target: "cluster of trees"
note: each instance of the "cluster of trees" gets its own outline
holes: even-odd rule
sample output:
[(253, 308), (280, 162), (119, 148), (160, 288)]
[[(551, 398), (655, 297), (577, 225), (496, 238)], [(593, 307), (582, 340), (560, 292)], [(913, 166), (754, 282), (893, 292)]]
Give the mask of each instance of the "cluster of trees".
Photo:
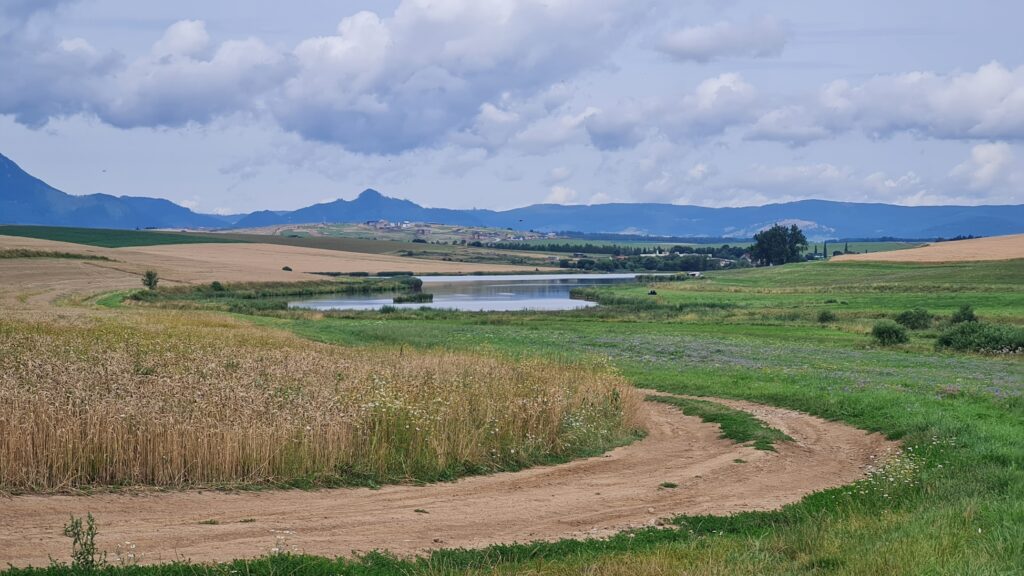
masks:
[(687, 254), (701, 254), (710, 256), (715, 258), (730, 259), (737, 259), (749, 252), (750, 248), (742, 246), (730, 246), (728, 243), (718, 247), (678, 245), (672, 247), (669, 251), (670, 253)]
[(803, 254), (809, 242), (796, 224), (787, 227), (777, 224), (754, 235), (754, 244), (750, 250), (752, 260), (757, 266), (776, 265), (805, 261)]
[[(646, 247), (639, 247), (585, 243), (586, 244), (559, 243), (499, 242), (485, 245), (492, 248), (521, 251), (530, 251), (572, 253), (601, 254), (620, 256), (624, 255), (628, 256), (654, 253), (661, 248), (652, 246)], [(472, 243), (471, 245), (477, 244), (484, 245), (479, 243)]]
[(654, 257), (650, 256), (630, 256), (623, 258), (603, 258), (599, 259), (583, 258), (574, 260), (564, 259), (559, 261), (559, 267), (608, 272), (619, 271), (646, 272), (665, 272), (702, 271), (718, 267), (705, 255), (690, 254), (688, 255), (672, 254), (667, 256)]
[(631, 246), (611, 244), (575, 243), (539, 243), (517, 242), (502, 242), (485, 244), (478, 242), (472, 242), (470, 246), (484, 246), (499, 249), (522, 251), (530, 251), (591, 254), (598, 255), (625, 256), (636, 256), (665, 253), (676, 254), (697, 254), (710, 256), (716, 258), (734, 259), (738, 258), (747, 252), (748, 248), (741, 246), (732, 246), (725, 244), (717, 247), (707, 246), (676, 245), (666, 250), (661, 246)]

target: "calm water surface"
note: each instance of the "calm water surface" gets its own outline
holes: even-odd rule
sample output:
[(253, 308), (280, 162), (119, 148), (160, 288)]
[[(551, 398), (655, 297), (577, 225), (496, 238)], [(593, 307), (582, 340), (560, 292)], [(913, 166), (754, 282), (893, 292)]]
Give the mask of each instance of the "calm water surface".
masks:
[(478, 276), (423, 276), (423, 291), (434, 295), (433, 303), (392, 304), (392, 298), (397, 293), (380, 293), (368, 295), (326, 295), (288, 303), (289, 307), (322, 310), (374, 310), (386, 305), (401, 309), (416, 309), (426, 306), (433, 308), (466, 311), (512, 311), (533, 310), (554, 311), (594, 307), (596, 303), (570, 299), (571, 288), (632, 282), (636, 274), (565, 274), (560, 275), (500, 275)]

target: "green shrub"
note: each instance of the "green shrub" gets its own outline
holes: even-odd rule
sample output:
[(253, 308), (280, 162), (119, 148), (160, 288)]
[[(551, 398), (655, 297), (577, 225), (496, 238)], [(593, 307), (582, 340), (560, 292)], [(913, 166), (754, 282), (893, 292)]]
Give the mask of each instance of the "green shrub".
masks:
[(972, 306), (964, 304), (951, 316), (951, 323), (957, 324), (967, 322), (977, 322), (978, 319), (973, 310)]
[(690, 279), (689, 275), (685, 274), (664, 274), (660, 275), (654, 274), (640, 274), (635, 277), (635, 281), (642, 284), (645, 283), (672, 282), (682, 282)]
[(382, 271), (376, 273), (376, 276), (381, 277), (407, 276), (413, 276), (413, 272), (407, 271)]
[(402, 303), (429, 303), (433, 302), (433, 294), (418, 292), (416, 293), (396, 295), (393, 299), (393, 303), (397, 304)]
[(909, 341), (906, 328), (903, 326), (891, 320), (881, 320), (873, 326), (871, 334), (878, 343), (884, 346), (905, 343)]
[(144, 274), (142, 281), (143, 285), (150, 290), (154, 290), (157, 288), (159, 281), (159, 277), (156, 271), (148, 270)]
[(922, 308), (915, 308), (901, 313), (896, 317), (896, 322), (903, 326), (912, 330), (916, 330), (930, 328), (932, 321), (932, 315), (926, 310)]
[(817, 319), (819, 323), (828, 323), (833, 322), (837, 319), (836, 314), (829, 310), (823, 310), (819, 312)]
[(218, 281), (213, 281), (210, 286), (211, 290), (218, 292), (222, 292), (226, 290), (224, 286)]
[(1019, 354), (1024, 353), (1024, 328), (1009, 325), (993, 324), (971, 321), (963, 321), (942, 332), (936, 342), (936, 348), (940, 349), (947, 348), (962, 351), (968, 351), (991, 354)]

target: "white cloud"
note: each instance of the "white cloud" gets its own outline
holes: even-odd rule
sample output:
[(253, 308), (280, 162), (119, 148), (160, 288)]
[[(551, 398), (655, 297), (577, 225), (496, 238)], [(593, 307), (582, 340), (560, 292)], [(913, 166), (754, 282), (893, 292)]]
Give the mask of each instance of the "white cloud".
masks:
[(748, 176), (750, 185), (759, 185), (763, 187), (774, 186), (783, 186), (792, 191), (805, 193), (810, 192), (824, 195), (833, 190), (838, 186), (848, 185), (854, 174), (854, 170), (847, 166), (839, 166), (829, 163), (819, 163), (800, 165), (754, 165)]
[(890, 197), (894, 194), (904, 193), (908, 191), (912, 191), (923, 183), (921, 179), (915, 172), (911, 171), (895, 178), (889, 176), (883, 172), (875, 172), (870, 174), (864, 178), (864, 184), (870, 189), (883, 197)]
[(707, 180), (715, 171), (714, 167), (702, 162), (693, 165), (686, 173), (685, 178), (688, 182), (698, 183)]
[(802, 106), (796, 105), (792, 105), (771, 110), (761, 115), (746, 133), (746, 138), (753, 140), (765, 140), (786, 142), (796, 146), (805, 145), (813, 141), (824, 139), (833, 135), (832, 131), (821, 123), (814, 112)]
[(198, 56), (209, 47), (210, 39), (205, 27), (205, 22), (198, 20), (182, 20), (170, 26), (165, 32), (162, 38), (155, 43), (152, 52), (157, 57), (172, 57), (176, 56), (187, 57), (193, 57)]
[(946, 74), (919, 72), (875, 77), (859, 85), (840, 80), (827, 86), (821, 96), (823, 110), (835, 119), (848, 122), (873, 136), (888, 136), (898, 132), (908, 132), (922, 137), (942, 139), (1024, 139), (1024, 65), (1011, 70), (996, 61), (980, 67), (977, 71)]
[[(291, 68), (288, 58), (255, 39), (228, 41), (220, 44), (209, 59), (194, 59), (180, 52), (176, 57), (161, 57), (154, 60), (140, 59), (130, 65), (105, 84), (101, 97), (91, 106), (103, 120), (120, 127), (153, 126), (181, 126), (191, 122), (206, 123), (217, 117), (254, 109), (258, 96), (275, 86), (287, 76)], [(188, 46), (181, 42), (176, 48), (184, 50), (197, 48), (198, 42)]]
[(704, 63), (727, 57), (748, 57), (759, 58), (780, 56), (787, 41), (788, 34), (784, 26), (774, 18), (765, 17), (746, 23), (720, 22), (712, 25), (689, 27), (671, 32), (662, 37), (656, 46), (660, 51), (679, 61), (691, 61)]
[(691, 92), (672, 98), (644, 101), (621, 101), (614, 107), (598, 111), (586, 121), (586, 128), (592, 143), (600, 149), (613, 151), (634, 146), (658, 133), (676, 141), (694, 141), (720, 134), (730, 127), (750, 121), (756, 113), (758, 96), (756, 88), (736, 73), (725, 73), (702, 80)]
[[(571, 91), (564, 82), (586, 69), (602, 64), (646, 12), (645, 3), (622, 0), (404, 0), (385, 17), (366, 10), (342, 19), (333, 35), (304, 39), (291, 51), (272, 48), (254, 38), (227, 41), (213, 47), (203, 21), (185, 20), (173, 24), (152, 47), (152, 58), (138, 58), (127, 64), (119, 55), (71, 54), (52, 37), (31, 39), (0, 36), (0, 77), (19, 79), (0, 87), (0, 114), (13, 113), (20, 123), (40, 125), (52, 118), (83, 113), (95, 115), (116, 126), (177, 126), (238, 113), (269, 114), (281, 127), (310, 140), (338, 143), (353, 152), (387, 154), (444, 144), (449, 137), (463, 133), (480, 140), (472, 145), (500, 145), (517, 133), (524, 146), (556, 145), (581, 125), (579, 119), (567, 115), (546, 127), (538, 110), (554, 111), (566, 103)], [(502, 106), (501, 100), (530, 103), (534, 111), (517, 119), (518, 111)], [(27, 7), (6, 10), (24, 19), (35, 12)]]
[(1018, 162), (1010, 145), (1004, 142), (978, 144), (972, 147), (969, 159), (955, 167), (949, 174), (955, 181), (965, 183), (971, 190), (980, 191), (988, 191), (1001, 188), (1024, 186), (1024, 167)]
[(577, 191), (568, 187), (560, 185), (556, 185), (551, 187), (547, 196), (544, 201), (545, 203), (558, 204), (574, 204), (578, 195)]
[(551, 185), (558, 184), (564, 182), (573, 176), (573, 171), (571, 168), (564, 166), (559, 166), (551, 169), (546, 180)]
[[(272, 109), (284, 127), (311, 139), (338, 142), (355, 152), (391, 153), (421, 146), (431, 146), (452, 133), (464, 131), (480, 120), (481, 107), (510, 91), (527, 96), (544, 93), (552, 86), (600, 62), (622, 41), (636, 17), (643, 14), (643, 4), (624, 0), (524, 0), (520, 1), (430, 0), (404, 0), (387, 19), (366, 11), (341, 21), (337, 35), (306, 40), (295, 51), (300, 73), (290, 79)], [(537, 134), (525, 134), (525, 142)]]

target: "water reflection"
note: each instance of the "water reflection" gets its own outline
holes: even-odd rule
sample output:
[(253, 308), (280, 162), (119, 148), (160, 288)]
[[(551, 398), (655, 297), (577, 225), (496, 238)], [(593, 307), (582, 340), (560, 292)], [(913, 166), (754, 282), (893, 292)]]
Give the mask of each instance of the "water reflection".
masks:
[(384, 293), (368, 295), (327, 295), (289, 303), (290, 307), (320, 310), (375, 310), (387, 305), (400, 309), (416, 309), (426, 306), (433, 308), (466, 311), (514, 311), (531, 310), (546, 311), (569, 310), (595, 306), (596, 303), (570, 299), (570, 290), (576, 287), (632, 282), (635, 274), (605, 274), (601, 275), (568, 274), (564, 275), (502, 275), (480, 276), (423, 276), (423, 291), (435, 295), (432, 304), (392, 304), (393, 294)]

